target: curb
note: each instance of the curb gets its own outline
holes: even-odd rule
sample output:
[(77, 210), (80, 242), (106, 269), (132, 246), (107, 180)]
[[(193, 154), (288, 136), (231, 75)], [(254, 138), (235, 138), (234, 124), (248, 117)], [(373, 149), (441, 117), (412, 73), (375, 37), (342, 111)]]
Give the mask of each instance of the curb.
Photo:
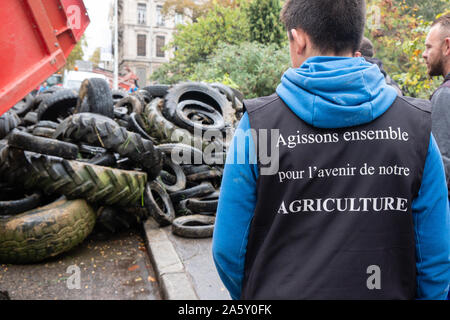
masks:
[(199, 300), (198, 296), (180, 258), (173, 245), (165, 233), (151, 217), (143, 224), (148, 251), (154, 267), (161, 289), (162, 296), (164, 300)]

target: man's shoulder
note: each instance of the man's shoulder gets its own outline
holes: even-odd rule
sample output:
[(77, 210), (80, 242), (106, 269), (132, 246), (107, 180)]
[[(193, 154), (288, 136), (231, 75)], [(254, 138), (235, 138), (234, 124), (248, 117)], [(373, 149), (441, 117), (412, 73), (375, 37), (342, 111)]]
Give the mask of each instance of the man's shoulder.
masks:
[(428, 100), (406, 96), (398, 96), (399, 100), (404, 102), (405, 105), (410, 107), (416, 110), (427, 113), (431, 113), (432, 105), (430, 101), (431, 100)]
[(243, 101), (244, 106), (245, 110), (249, 113), (252, 113), (263, 108), (272, 104), (279, 103), (282, 101), (276, 92), (274, 94), (267, 96), (260, 97), (252, 99), (248, 99)]
[(431, 100), (432, 104), (434, 104), (438, 101), (446, 101), (448, 105), (449, 103), (450, 105), (450, 87), (444, 86), (442, 86), (438, 88), (434, 93)]

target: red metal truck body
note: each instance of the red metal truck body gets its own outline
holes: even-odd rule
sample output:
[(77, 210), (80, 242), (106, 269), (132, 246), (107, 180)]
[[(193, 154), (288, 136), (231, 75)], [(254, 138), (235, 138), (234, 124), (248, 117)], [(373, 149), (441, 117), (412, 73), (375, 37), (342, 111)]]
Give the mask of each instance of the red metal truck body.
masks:
[(85, 31), (90, 21), (86, 9), (82, 0), (0, 0), (0, 116), (64, 65), (68, 56)]

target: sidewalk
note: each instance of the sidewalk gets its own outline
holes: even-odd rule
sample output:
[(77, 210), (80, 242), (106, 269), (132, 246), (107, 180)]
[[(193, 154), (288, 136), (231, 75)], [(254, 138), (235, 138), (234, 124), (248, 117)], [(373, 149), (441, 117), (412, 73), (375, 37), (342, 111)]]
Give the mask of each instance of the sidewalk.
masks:
[(144, 228), (149, 254), (152, 260), (162, 291), (163, 299), (172, 300), (231, 300), (228, 292), (223, 285), (218, 275), (212, 259), (211, 249), (212, 239), (187, 239), (176, 236), (171, 233), (171, 227), (159, 228), (153, 219), (149, 219), (144, 223)]

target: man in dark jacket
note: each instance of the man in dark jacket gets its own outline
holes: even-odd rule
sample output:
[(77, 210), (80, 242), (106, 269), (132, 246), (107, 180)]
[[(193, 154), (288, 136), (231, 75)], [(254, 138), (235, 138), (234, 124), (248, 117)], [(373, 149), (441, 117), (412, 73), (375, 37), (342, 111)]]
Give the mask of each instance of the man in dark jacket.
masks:
[[(426, 40), (426, 49), (423, 56), (427, 64), (428, 73), (430, 77), (437, 76), (444, 76), (444, 83), (435, 91), (431, 98), (432, 106), (432, 130), (436, 138), (436, 141), (440, 149), (444, 164), (447, 180), (447, 187), (450, 188), (450, 13), (439, 18), (434, 22)], [(450, 293), (447, 299), (450, 300)]]
[(227, 155), (213, 239), (213, 257), (220, 277), (234, 299), (445, 299), (449, 290), (450, 270), (450, 222), (445, 175), (440, 154), (431, 132), (430, 103), (398, 96), (394, 88), (387, 85), (378, 67), (354, 56), (362, 39), (365, 21), (365, 2), (361, 0), (286, 0), (282, 13), (282, 19), (288, 31), (292, 67), (283, 76), (275, 95), (244, 101), (246, 110)]
[(447, 184), (450, 185), (450, 13), (441, 17), (434, 22), (426, 40), (426, 49), (423, 56), (427, 64), (429, 77), (440, 76), (444, 76), (444, 83), (436, 90), (431, 99), (432, 105), (432, 129), (443, 158), (447, 177)]
[(380, 69), (380, 70), (384, 76), (387, 84), (391, 86), (397, 91), (398, 95), (403, 96), (403, 94), (402, 90), (398, 84), (390, 77), (384, 69), (382, 61), (379, 59), (374, 57), (374, 48), (372, 42), (367, 38), (365, 37), (364, 36), (358, 51), (355, 56), (361, 56), (365, 58), (365, 60), (373, 64), (376, 64)]

